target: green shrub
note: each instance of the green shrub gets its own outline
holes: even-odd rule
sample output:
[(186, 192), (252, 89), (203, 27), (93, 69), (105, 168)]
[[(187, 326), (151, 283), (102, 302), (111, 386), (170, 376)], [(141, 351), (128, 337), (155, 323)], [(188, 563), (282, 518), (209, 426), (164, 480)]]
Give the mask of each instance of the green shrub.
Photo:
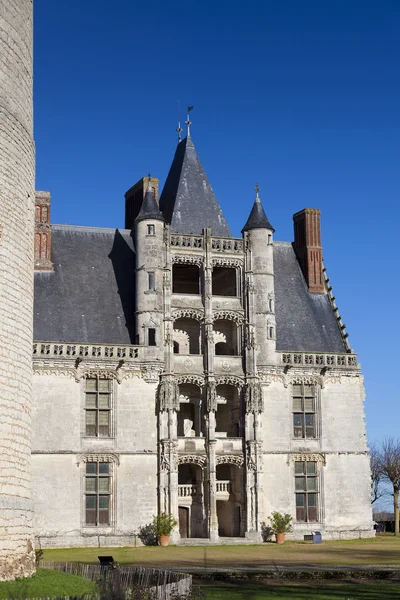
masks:
[(153, 526), (155, 533), (159, 536), (169, 536), (174, 528), (177, 524), (176, 519), (172, 515), (162, 512), (158, 516), (154, 516), (153, 522)]
[(291, 523), (292, 519), (291, 515), (277, 512), (278, 511), (274, 511), (269, 518), (272, 528), (275, 533), (287, 533), (292, 530)]

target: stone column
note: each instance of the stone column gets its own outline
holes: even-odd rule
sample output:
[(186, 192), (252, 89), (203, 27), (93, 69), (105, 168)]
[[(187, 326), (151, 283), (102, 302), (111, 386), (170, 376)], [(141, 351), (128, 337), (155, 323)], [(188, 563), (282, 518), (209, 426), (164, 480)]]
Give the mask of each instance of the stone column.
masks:
[(0, 165), (0, 404), (1, 408), (0, 433), (0, 580), (9, 580), (32, 575), (35, 570), (35, 558), (32, 540), (31, 460), (32, 342), (34, 240), (34, 171), (35, 167), (32, 112), (32, 0), (0, 0)]

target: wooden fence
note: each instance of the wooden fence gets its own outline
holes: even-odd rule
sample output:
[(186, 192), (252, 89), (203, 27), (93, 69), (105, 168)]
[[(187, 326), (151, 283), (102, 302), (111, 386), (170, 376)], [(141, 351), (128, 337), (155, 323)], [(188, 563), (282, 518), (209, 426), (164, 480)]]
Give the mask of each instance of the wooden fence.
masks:
[[(95, 564), (50, 562), (40, 561), (40, 567), (59, 571), (83, 577), (94, 582), (107, 586), (113, 586), (123, 591), (127, 598), (129, 598), (129, 590), (142, 588), (149, 592), (149, 596), (158, 600), (168, 600), (172, 597), (177, 598), (187, 598), (191, 596), (192, 582), (192, 575), (159, 569), (128, 566), (103, 566)], [(91, 600), (99, 600), (101, 595), (93, 595)], [(62, 600), (72, 600), (70, 597)], [(83, 600), (89, 600), (88, 596)]]

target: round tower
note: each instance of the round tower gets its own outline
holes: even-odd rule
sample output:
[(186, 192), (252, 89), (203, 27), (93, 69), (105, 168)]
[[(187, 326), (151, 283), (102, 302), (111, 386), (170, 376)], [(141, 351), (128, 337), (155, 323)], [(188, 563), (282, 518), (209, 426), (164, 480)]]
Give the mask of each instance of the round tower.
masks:
[(146, 346), (146, 359), (158, 360), (164, 357), (163, 318), (163, 283), (164, 251), (164, 218), (160, 212), (152, 191), (150, 175), (149, 177), (148, 186), (138, 215), (135, 220), (136, 279), (136, 332), (139, 344)]
[(32, 349), (34, 197), (34, 162), (32, 86), (32, 25), (33, 11), (32, 0), (0, 0), (0, 122), (1, 126), (0, 147), (0, 400), (1, 410), (0, 433), (0, 581), (29, 576), (35, 571), (32, 523), (33, 514), (30, 487)]

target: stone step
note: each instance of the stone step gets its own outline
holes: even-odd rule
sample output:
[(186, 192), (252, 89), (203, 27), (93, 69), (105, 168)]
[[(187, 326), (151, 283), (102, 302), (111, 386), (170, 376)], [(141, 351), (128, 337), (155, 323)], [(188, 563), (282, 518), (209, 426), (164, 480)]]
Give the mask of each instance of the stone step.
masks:
[(223, 545), (247, 545), (261, 543), (244, 537), (220, 537), (216, 540), (211, 540), (207, 538), (181, 538), (177, 544), (177, 545), (182, 546), (200, 546)]

